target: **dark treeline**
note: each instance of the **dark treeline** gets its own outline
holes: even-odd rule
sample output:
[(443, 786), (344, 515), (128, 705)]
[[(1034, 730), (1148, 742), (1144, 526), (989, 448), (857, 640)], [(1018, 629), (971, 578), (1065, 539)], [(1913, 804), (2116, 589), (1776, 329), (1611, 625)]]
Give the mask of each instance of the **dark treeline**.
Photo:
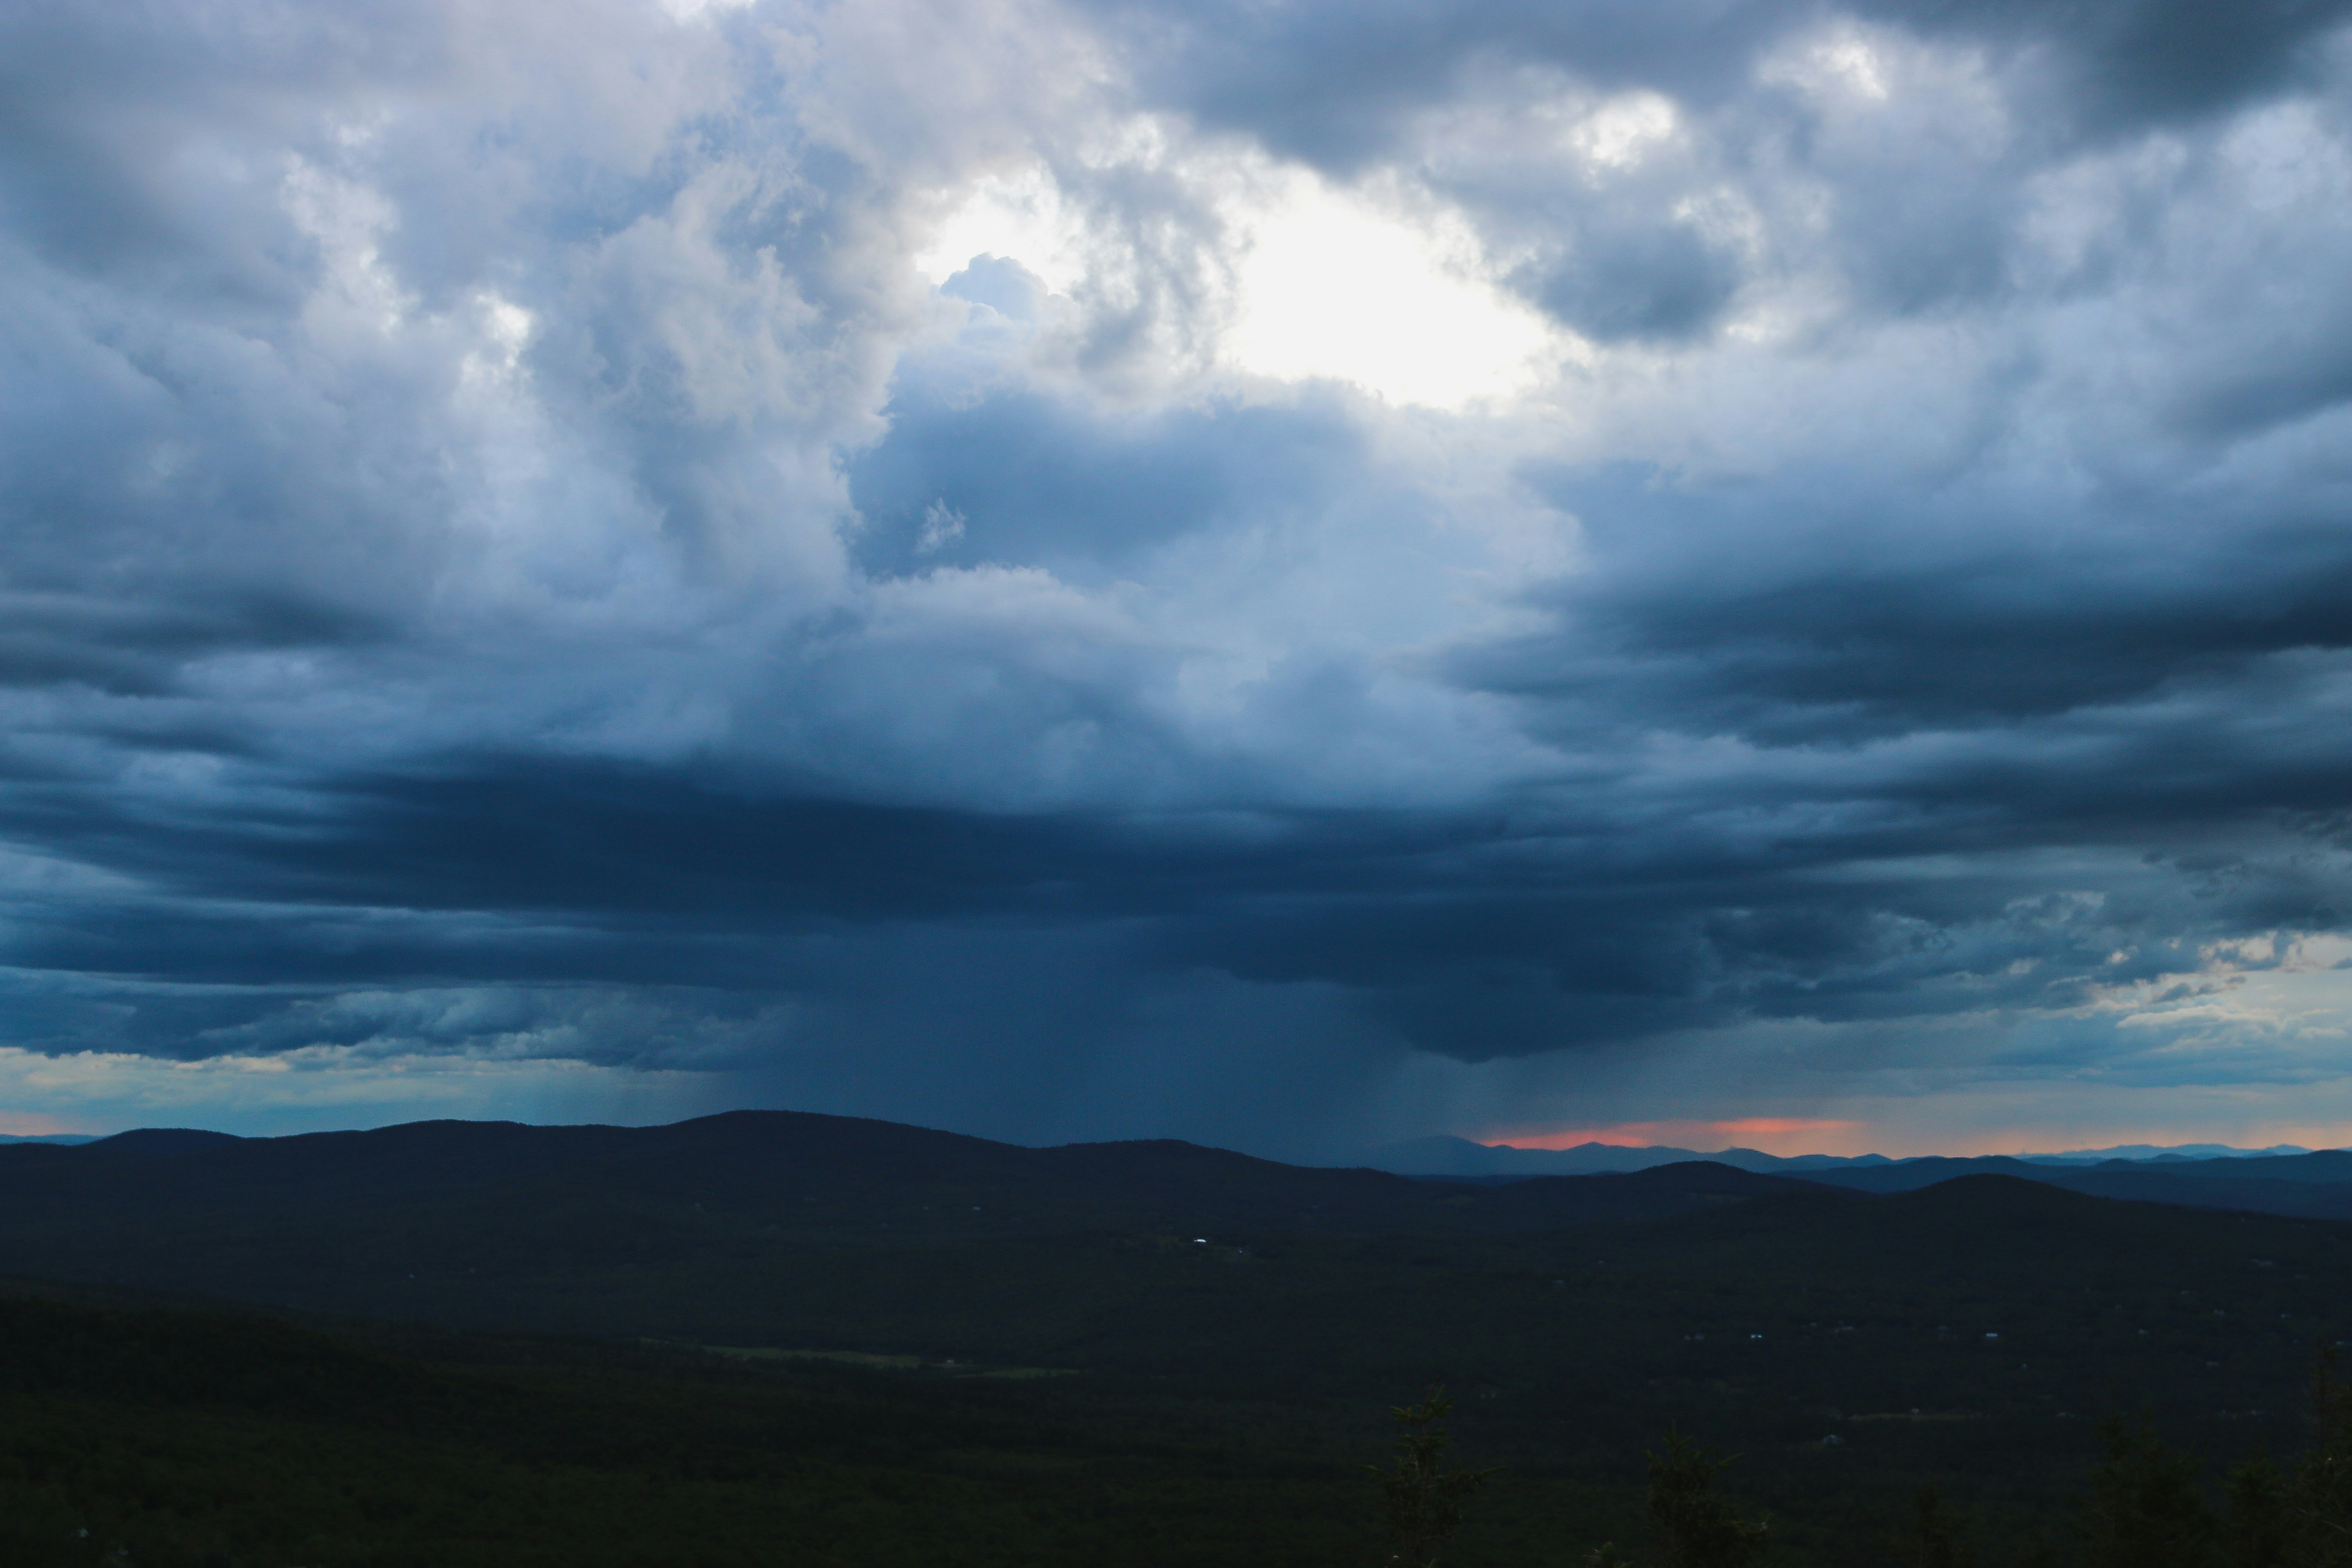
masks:
[[(2285, 1467), (2265, 1454), (2247, 1458), (2228, 1470), (2218, 1509), (2200, 1483), (2197, 1462), (2168, 1448), (2147, 1423), (2111, 1417), (2102, 1426), (2106, 1457), (2088, 1475), (2074, 1516), (2036, 1531), (2012, 1556), (2022, 1568), (2338, 1568), (2352, 1563), (2352, 1388), (2335, 1377), (2333, 1352), (2323, 1357), (2312, 1386), (2313, 1446)], [(1647, 1460), (1645, 1508), (1651, 1561), (1663, 1568), (1751, 1568), (1774, 1557), (1770, 1520), (1752, 1515), (1716, 1484), (1733, 1463), (1671, 1430)], [(1465, 1521), (1469, 1501), (1495, 1472), (1465, 1468), (1446, 1461), (1451, 1398), (1441, 1387), (1419, 1404), (1391, 1412), (1403, 1429), (1392, 1465), (1376, 1470), (1388, 1532), (1387, 1568), (1440, 1568)], [(1918, 1568), (1978, 1568), (1980, 1557), (1970, 1520), (1930, 1484), (1914, 1493), (1907, 1521), (1887, 1543), (1887, 1561)], [(1573, 1559), (1582, 1568), (1638, 1568), (1642, 1560), (1606, 1541)]]
[(1987, 1512), (1933, 1481), (1880, 1493), (1836, 1484), (1751, 1500), (1738, 1485), (1749, 1468), (1672, 1429), (1589, 1478), (1528, 1473), (1454, 1443), (1480, 1424), (1442, 1392), (1395, 1412), (1394, 1451), (1380, 1467), (1377, 1414), (1254, 1405), (1122, 1379), (1005, 1376), (1006, 1369), (875, 1366), (816, 1356), (731, 1356), (678, 1348), (352, 1324), (324, 1328), (252, 1314), (98, 1305), (51, 1295), (0, 1300), (0, 1562), (14, 1565), (134, 1563), (167, 1568), (368, 1568), (403, 1564), (1267, 1564), (1368, 1568), (1695, 1568), (1864, 1563), (1942, 1568), (2331, 1568), (2352, 1563), (2352, 1390), (2323, 1366), (2305, 1446), (2211, 1468), (2168, 1445), (2144, 1419), (2106, 1421), (2100, 1457), (2065, 1478), (2052, 1506)]

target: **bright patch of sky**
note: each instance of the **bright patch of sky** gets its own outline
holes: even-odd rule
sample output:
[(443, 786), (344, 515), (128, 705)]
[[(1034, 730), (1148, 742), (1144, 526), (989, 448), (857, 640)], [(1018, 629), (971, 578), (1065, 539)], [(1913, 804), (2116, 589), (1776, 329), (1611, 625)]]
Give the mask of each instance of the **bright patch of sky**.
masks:
[[(1308, 171), (1249, 159), (1208, 161), (1180, 173), (1209, 192), (1222, 227), (1227, 287), (1219, 358), (1232, 369), (1280, 381), (1341, 381), (1393, 403), (1452, 410), (1526, 392), (1556, 369), (1573, 343), (1533, 310), (1495, 284), (1469, 224), (1424, 199), (1416, 202), (1336, 186)], [(1060, 190), (1048, 169), (1038, 165), (979, 180), (954, 203), (933, 239), (914, 258), (918, 270), (936, 286), (983, 254), (1015, 260), (1056, 292), (1069, 293), (1108, 262), (1114, 246)], [(1596, 117), (1589, 132), (1592, 157), (1622, 162), (1671, 125), (1671, 110), (1644, 100)]]
[(1397, 403), (1453, 408), (1528, 389), (1559, 353), (1558, 337), (1535, 311), (1505, 295), (1478, 275), (1475, 240), (1443, 213), (1415, 219), (1301, 174), (1283, 183), (1281, 196), (1234, 226), (1243, 231), (1238, 320), (1226, 342), (1229, 354), (1244, 370), (1283, 379), (1332, 378), (1346, 381)]
[(1013, 259), (1057, 292), (1066, 292), (1086, 276), (1087, 228), (1080, 216), (1066, 206), (1049, 170), (1040, 164), (1009, 172), (992, 172), (976, 180), (951, 199), (930, 243), (915, 251), (910, 258), (917, 271), (934, 285), (941, 284), (982, 255)]

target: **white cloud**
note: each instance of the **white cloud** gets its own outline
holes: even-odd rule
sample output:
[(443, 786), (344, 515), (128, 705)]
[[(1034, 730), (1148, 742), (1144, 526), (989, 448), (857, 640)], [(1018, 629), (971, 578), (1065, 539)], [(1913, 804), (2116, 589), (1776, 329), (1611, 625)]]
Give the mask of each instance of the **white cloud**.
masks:
[(917, 271), (936, 286), (983, 255), (1014, 259), (1053, 289), (1067, 292), (1086, 277), (1089, 235), (1083, 216), (1066, 205), (1049, 168), (1040, 162), (1006, 172), (983, 174), (961, 189), (924, 245), (908, 258)]
[(1236, 319), (1225, 343), (1234, 363), (1249, 372), (1284, 379), (1329, 378), (1351, 383), (1392, 402), (1450, 408), (1508, 397), (1535, 386), (1564, 356), (1559, 335), (1536, 312), (1482, 277), (1476, 237), (1460, 218), (1438, 210), (1406, 211), (1329, 186), (1310, 174), (1296, 172), (1265, 181), (1248, 200), (1227, 207), (1237, 252)]

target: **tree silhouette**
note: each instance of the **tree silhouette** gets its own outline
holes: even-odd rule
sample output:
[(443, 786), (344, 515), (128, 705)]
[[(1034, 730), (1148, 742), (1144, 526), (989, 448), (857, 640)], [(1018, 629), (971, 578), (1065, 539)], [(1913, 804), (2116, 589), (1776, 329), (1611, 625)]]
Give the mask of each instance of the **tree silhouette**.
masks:
[(1392, 1417), (1404, 1428), (1398, 1440), (1395, 1463), (1389, 1468), (1368, 1467), (1380, 1484), (1391, 1547), (1386, 1562), (1395, 1568), (1436, 1568), (1441, 1548), (1462, 1525), (1469, 1499), (1494, 1471), (1451, 1468), (1445, 1457), (1450, 1439), (1443, 1426), (1454, 1404), (1442, 1386), (1433, 1386), (1423, 1403), (1391, 1409)]
[(2081, 1521), (2086, 1568), (2207, 1568), (2212, 1560), (2213, 1518), (2198, 1489), (2196, 1462), (2168, 1448), (2155, 1435), (2152, 1424), (2145, 1415), (2137, 1426), (2111, 1417), (2102, 1431), (2108, 1456), (2093, 1472)]
[(1743, 1520), (1734, 1504), (1713, 1490), (1714, 1477), (1732, 1462), (1688, 1443), (1677, 1431), (1670, 1430), (1659, 1452), (1647, 1455), (1649, 1468), (1648, 1513), (1657, 1531), (1666, 1568), (1739, 1568), (1759, 1557), (1768, 1541), (1768, 1522)]
[(1904, 1561), (1919, 1568), (1973, 1568), (1976, 1557), (1966, 1518), (1948, 1505), (1939, 1488), (1932, 1484), (1919, 1487), (1912, 1499), (1912, 1532)]
[(2286, 1568), (2296, 1521), (2290, 1510), (2288, 1479), (2266, 1456), (2242, 1462), (2230, 1471), (2223, 1489), (2227, 1504), (2221, 1559), (2225, 1568)]
[(2292, 1559), (2301, 1568), (2352, 1568), (2352, 1386), (2335, 1378), (2336, 1352), (2325, 1350), (2313, 1376), (2315, 1440), (2290, 1488), (2290, 1510), (2299, 1528), (2298, 1553)]

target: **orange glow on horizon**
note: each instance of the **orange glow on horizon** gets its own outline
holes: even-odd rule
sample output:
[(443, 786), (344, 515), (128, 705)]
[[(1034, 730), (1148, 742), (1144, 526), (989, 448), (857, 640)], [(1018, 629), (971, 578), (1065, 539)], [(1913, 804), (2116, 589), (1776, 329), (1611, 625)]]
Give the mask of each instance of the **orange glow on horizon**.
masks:
[[(1850, 1133), (1864, 1124), (1844, 1120), (1759, 1117), (1717, 1121), (1671, 1121), (1622, 1123), (1603, 1127), (1550, 1131), (1517, 1131), (1486, 1135), (1475, 1140), (1487, 1144), (1556, 1151), (1591, 1142), (1617, 1147), (1673, 1146), (1706, 1151), (1734, 1146), (1753, 1146), (1770, 1152), (1769, 1144), (1790, 1139), (1819, 1139)], [(1811, 1145), (1799, 1152), (1821, 1152)]]
[(21, 1137), (48, 1136), (65, 1133), (73, 1131), (59, 1122), (53, 1117), (36, 1113), (0, 1111), (0, 1135)]

